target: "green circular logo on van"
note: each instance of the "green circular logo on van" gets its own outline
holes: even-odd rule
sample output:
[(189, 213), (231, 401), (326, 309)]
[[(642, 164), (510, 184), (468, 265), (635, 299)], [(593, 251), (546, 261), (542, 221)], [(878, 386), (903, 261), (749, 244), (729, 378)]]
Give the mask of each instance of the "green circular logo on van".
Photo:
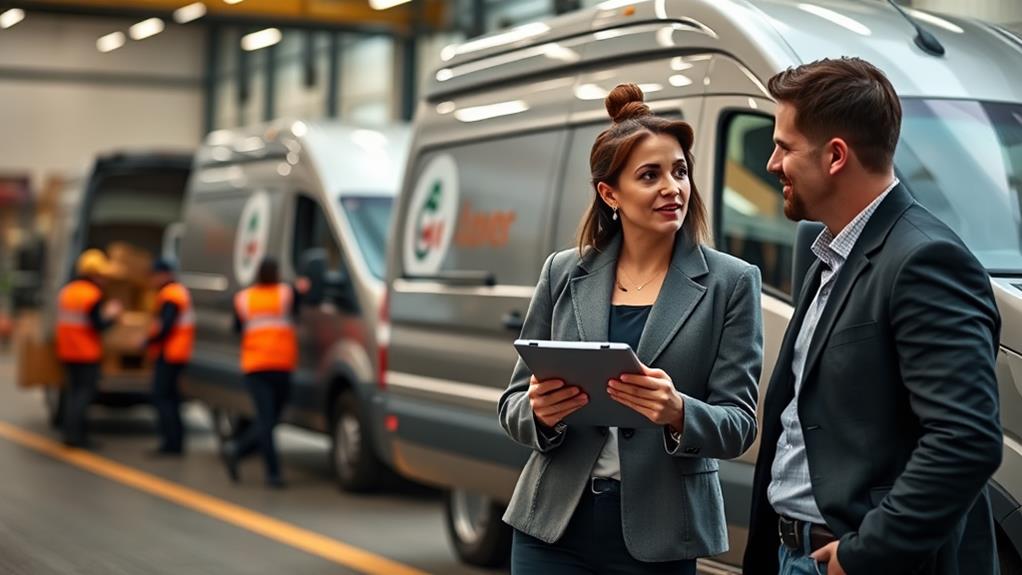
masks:
[(432, 275), (439, 269), (449, 249), (457, 219), (458, 201), (457, 168), (452, 157), (448, 155), (440, 155), (431, 160), (421, 174), (414, 190), (404, 236), (404, 262), (405, 272), (414, 275)]

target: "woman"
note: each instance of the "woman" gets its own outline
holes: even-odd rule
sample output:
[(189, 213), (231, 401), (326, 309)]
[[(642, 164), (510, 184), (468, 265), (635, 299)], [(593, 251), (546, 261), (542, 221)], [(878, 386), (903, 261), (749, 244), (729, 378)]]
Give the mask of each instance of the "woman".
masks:
[(695, 574), (695, 558), (726, 552), (728, 539), (716, 460), (737, 457), (752, 444), (756, 431), (755, 404), (762, 357), (759, 269), (705, 246), (709, 239), (705, 206), (691, 179), (693, 131), (688, 123), (652, 116), (637, 85), (618, 85), (605, 100), (613, 124), (595, 141), (590, 158), (594, 200), (582, 222), (578, 248), (552, 254), (544, 266), (520, 337), (541, 340), (610, 341), (629, 343), (643, 364), (644, 373), (609, 380), (606, 390), (615, 400), (641, 414), (659, 427), (639, 429), (594, 428), (564, 424), (564, 418), (587, 405), (587, 394), (558, 380), (537, 381), (520, 360), (499, 403), (500, 424), (514, 441), (533, 449), (504, 518), (514, 529), (511, 573), (650, 573)]

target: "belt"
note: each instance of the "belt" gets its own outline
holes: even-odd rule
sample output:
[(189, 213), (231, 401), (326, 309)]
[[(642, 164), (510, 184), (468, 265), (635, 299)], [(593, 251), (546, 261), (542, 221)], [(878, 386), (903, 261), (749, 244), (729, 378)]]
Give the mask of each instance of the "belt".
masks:
[(590, 477), (590, 492), (594, 495), (599, 495), (609, 493), (620, 493), (620, 481), (611, 478), (595, 477)]
[[(782, 544), (794, 551), (803, 551), (805, 546), (803, 537), (807, 523), (800, 520), (779, 516), (778, 525), (778, 530)], [(836, 536), (824, 525), (816, 524), (809, 524), (810, 554), (832, 542), (837, 540)]]

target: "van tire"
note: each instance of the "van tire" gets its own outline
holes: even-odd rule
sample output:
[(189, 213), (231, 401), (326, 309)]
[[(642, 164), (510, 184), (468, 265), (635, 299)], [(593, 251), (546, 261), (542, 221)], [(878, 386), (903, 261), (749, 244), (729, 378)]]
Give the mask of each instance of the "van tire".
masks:
[[(483, 567), (498, 567), (506, 564), (510, 558), (512, 535), (512, 529), (501, 520), (505, 509), (486, 497), (455, 489), (445, 493), (445, 524), (449, 538), (456, 554), (463, 563)], [(458, 524), (470, 519), (467, 514), (471, 516), (469, 531), (475, 532), (470, 536), (466, 532), (466, 526)], [(474, 507), (470, 512), (466, 507)]]
[(335, 398), (330, 426), (331, 445), (329, 454), (331, 467), (335, 478), (340, 488), (348, 492), (369, 492), (378, 488), (387, 474), (387, 469), (374, 452), (370, 423), (365, 412), (353, 391), (347, 389), (339, 393)]
[(51, 386), (44, 387), (43, 397), (46, 410), (48, 425), (52, 428), (57, 429), (62, 426), (64, 412), (66, 399), (66, 394), (62, 388)]

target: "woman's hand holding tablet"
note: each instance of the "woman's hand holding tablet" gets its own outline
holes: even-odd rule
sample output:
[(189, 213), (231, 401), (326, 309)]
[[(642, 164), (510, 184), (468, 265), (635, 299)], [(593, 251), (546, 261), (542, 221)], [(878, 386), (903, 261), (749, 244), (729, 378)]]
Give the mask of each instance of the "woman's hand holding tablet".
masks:
[(576, 411), (588, 403), (588, 397), (578, 386), (566, 386), (564, 381), (555, 379), (539, 381), (534, 374), (530, 380), (528, 394), (534, 416), (542, 425), (552, 429), (568, 415)]
[(614, 400), (639, 413), (657, 425), (669, 425), (674, 431), (681, 433), (684, 421), (684, 401), (682, 396), (676, 389), (670, 376), (661, 369), (652, 369), (642, 363), (643, 375), (623, 374), (618, 378), (609, 380), (607, 392)]

